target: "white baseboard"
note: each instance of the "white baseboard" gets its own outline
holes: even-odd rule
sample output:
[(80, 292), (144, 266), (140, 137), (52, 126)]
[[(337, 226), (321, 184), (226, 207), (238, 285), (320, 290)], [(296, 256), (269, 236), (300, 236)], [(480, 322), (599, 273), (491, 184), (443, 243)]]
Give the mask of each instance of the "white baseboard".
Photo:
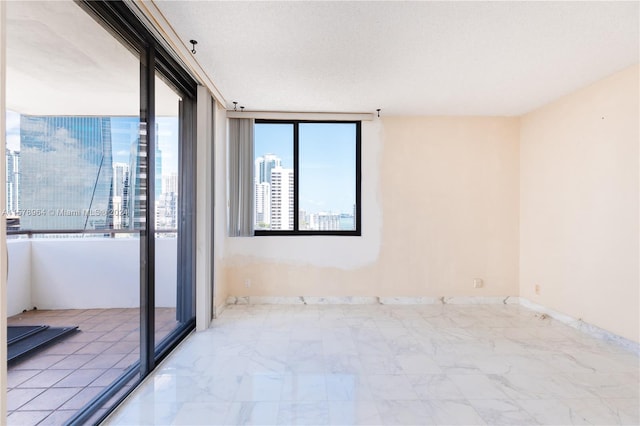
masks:
[(329, 296), (325, 297), (313, 296), (231, 296), (226, 299), (226, 304), (221, 304), (215, 308), (215, 318), (217, 318), (228, 305), (435, 305), (439, 304), (466, 305), (489, 304), (517, 304), (534, 311), (546, 314), (554, 319), (579, 330), (593, 337), (612, 342), (632, 352), (640, 354), (640, 344), (588, 323), (532, 302), (528, 299), (515, 296), (481, 297), (468, 296), (434, 297), (389, 297), (367, 296)]
[(215, 319), (219, 317), (226, 308), (228, 304), (228, 301), (221, 303), (218, 305), (213, 307), (213, 318)]
[(579, 330), (592, 337), (603, 340), (609, 341), (634, 353), (640, 355), (640, 344), (591, 324), (546, 307), (535, 303), (525, 298), (520, 298), (520, 305), (537, 312), (543, 313), (556, 320)]
[(385, 305), (460, 304), (518, 304), (518, 297), (510, 296), (486, 297), (471, 297), (463, 296), (441, 297), (437, 298), (431, 297), (389, 297), (367, 296), (329, 296), (325, 297), (313, 296), (285, 296), (281, 297), (277, 296), (229, 296), (226, 301), (227, 305), (376, 305), (380, 304)]

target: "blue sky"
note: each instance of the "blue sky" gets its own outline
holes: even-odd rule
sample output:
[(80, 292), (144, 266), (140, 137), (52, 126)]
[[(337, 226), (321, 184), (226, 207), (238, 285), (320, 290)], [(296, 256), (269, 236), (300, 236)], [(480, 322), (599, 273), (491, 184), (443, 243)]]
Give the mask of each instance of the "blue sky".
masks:
[[(336, 213), (352, 213), (355, 200), (355, 124), (343, 123), (301, 123), (299, 129), (300, 147), (300, 173), (299, 182), (300, 186), (299, 197), (300, 207), (309, 212), (330, 211)], [(255, 158), (268, 153), (275, 154), (281, 158), (285, 168), (293, 168), (293, 132), (291, 124), (257, 124), (255, 130)]]

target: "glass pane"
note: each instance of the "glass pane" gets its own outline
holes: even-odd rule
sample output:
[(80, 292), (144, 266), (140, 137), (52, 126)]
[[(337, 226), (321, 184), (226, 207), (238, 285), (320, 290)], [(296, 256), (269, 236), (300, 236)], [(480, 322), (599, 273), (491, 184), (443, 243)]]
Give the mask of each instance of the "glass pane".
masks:
[(22, 114), (20, 118), (20, 169), (21, 177), (19, 197), (23, 212), (20, 216), (21, 229), (34, 230), (51, 230), (108, 229), (112, 227), (111, 203), (112, 163), (111, 117), (105, 116), (80, 116), (76, 115), (64, 116)]
[[(7, 130), (5, 160), (7, 164), (6, 209), (7, 213), (9, 265), (7, 300), (9, 335), (26, 339), (14, 341), (25, 345), (27, 338), (37, 343), (39, 332), (28, 337), (22, 334), (25, 326), (47, 326), (45, 334), (57, 334), (56, 340), (8, 362), (9, 406), (15, 408), (7, 420), (9, 424), (23, 422), (61, 424), (139, 360), (139, 317), (140, 240), (130, 218), (138, 214), (133, 207), (139, 182), (136, 166), (139, 152), (139, 85), (140, 61), (135, 55), (71, 0), (54, 2), (7, 2), (7, 93)], [(38, 387), (28, 405), (19, 398), (18, 387)], [(56, 381), (43, 380), (55, 372)], [(30, 371), (29, 378), (22, 379), (25, 370)]]
[(177, 296), (179, 283), (178, 278), (178, 228), (179, 164), (179, 106), (181, 99), (163, 80), (156, 76), (155, 82), (156, 92), (156, 103), (155, 180), (155, 248), (156, 257), (155, 264), (155, 338), (156, 346), (173, 330), (180, 324), (177, 308)]
[(300, 230), (342, 230), (347, 231), (356, 229), (355, 217), (356, 213), (356, 123), (301, 123), (299, 127), (299, 226)]
[(255, 230), (294, 230), (294, 199), (293, 124), (275, 124), (257, 123), (255, 127), (255, 169), (254, 173), (255, 187), (255, 204), (254, 208)]

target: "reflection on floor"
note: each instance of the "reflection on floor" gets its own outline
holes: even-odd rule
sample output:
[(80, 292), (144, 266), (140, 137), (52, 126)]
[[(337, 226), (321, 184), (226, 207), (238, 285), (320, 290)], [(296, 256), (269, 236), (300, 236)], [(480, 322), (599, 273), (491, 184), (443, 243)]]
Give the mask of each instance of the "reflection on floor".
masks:
[(415, 425), (438, 424), (639, 424), (639, 355), (593, 337), (517, 305), (359, 306), (230, 306), (209, 330), (191, 335), (156, 371), (106, 423), (110, 424), (250, 424), (269, 425), (318, 424)]
[[(50, 346), (34, 355), (9, 365), (7, 378), (8, 382), (8, 424), (23, 425), (58, 425), (62, 424), (125, 371), (129, 366), (138, 360), (139, 336), (139, 309), (97, 309), (75, 310), (35, 310), (8, 318), (8, 325), (39, 325), (44, 324), (52, 326), (79, 325), (80, 332)], [(157, 308), (156, 313), (156, 339), (163, 337), (176, 326), (175, 308)]]

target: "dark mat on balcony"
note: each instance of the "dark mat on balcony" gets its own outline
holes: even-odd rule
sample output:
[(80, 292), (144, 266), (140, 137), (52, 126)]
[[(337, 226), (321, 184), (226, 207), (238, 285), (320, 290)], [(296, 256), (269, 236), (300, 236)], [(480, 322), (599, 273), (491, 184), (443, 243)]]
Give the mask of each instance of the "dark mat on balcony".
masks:
[(14, 341), (13, 343), (8, 344), (8, 362), (16, 361), (28, 355), (30, 355), (74, 333), (78, 330), (78, 326), (66, 327), (59, 327), (39, 326), (40, 329), (24, 337)]
[(31, 335), (39, 332), (49, 327), (41, 324), (37, 326), (7, 326), (7, 340), (8, 346)]

